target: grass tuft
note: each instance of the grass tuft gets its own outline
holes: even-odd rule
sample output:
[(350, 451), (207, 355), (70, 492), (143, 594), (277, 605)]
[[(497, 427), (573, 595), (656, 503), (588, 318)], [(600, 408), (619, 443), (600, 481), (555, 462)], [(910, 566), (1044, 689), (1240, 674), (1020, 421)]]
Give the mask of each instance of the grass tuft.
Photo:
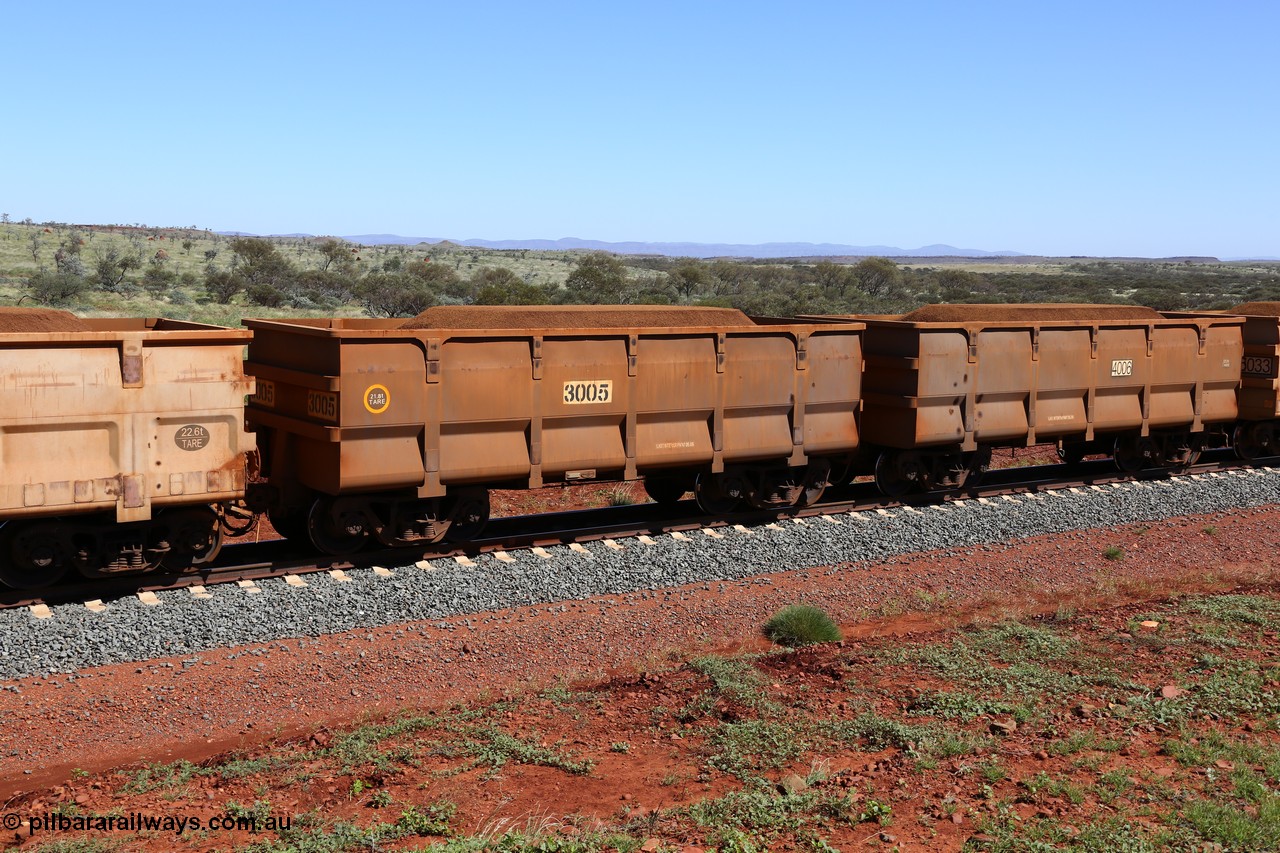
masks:
[(640, 502), (632, 485), (628, 483), (619, 484), (605, 493), (605, 498), (608, 506), (613, 506), (613, 507), (634, 505)]
[(816, 643), (841, 641), (842, 637), (840, 630), (827, 614), (818, 608), (806, 605), (791, 605), (784, 608), (769, 619), (763, 627), (764, 636), (776, 644), (793, 648)]

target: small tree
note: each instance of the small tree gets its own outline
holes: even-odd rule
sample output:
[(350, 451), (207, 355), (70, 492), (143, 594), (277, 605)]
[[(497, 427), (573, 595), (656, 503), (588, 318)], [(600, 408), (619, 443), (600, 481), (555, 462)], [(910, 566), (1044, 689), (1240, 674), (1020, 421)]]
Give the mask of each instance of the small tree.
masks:
[(70, 253), (59, 247), (54, 256), (56, 272), (67, 273), (83, 279), (86, 274), (85, 267), (79, 253)]
[(844, 297), (850, 290), (859, 287), (859, 281), (852, 267), (823, 260), (817, 263), (813, 271), (818, 285), (827, 295), (835, 297)]
[(133, 255), (121, 255), (120, 250), (109, 246), (105, 251), (96, 251), (92, 281), (94, 287), (108, 293), (126, 293), (130, 288), (124, 280), (129, 271), (140, 268), (140, 261)]
[(297, 274), (292, 303), (295, 307), (334, 307), (350, 302), (353, 298), (356, 286), (355, 281), (347, 275), (334, 271), (306, 270)]
[(630, 286), (625, 266), (616, 256), (602, 252), (596, 252), (582, 257), (566, 281), (566, 288), (573, 302), (589, 304), (620, 304), (628, 301)]
[(375, 316), (396, 317), (406, 317), (413, 316), (438, 303), (437, 295), (425, 282), (415, 276), (402, 273), (389, 273), (375, 272), (366, 276), (357, 283), (356, 296), (370, 314)]
[(681, 301), (688, 303), (702, 292), (709, 278), (709, 274), (705, 266), (695, 261), (690, 261), (680, 265), (668, 275), (669, 284), (680, 297)]
[(939, 289), (943, 300), (950, 302), (962, 301), (970, 298), (981, 289), (982, 281), (978, 276), (969, 271), (954, 269), (943, 269), (933, 275), (933, 281)]
[(470, 284), (476, 294), (475, 303), (483, 305), (530, 305), (545, 304), (550, 301), (549, 295), (545, 289), (524, 281), (507, 268), (492, 268), (487, 267), (479, 269), (472, 277)]
[(235, 274), (242, 277), (245, 287), (253, 285), (269, 285), (283, 291), (293, 277), (294, 270), (289, 260), (268, 240), (253, 238), (239, 238), (231, 241), (231, 247), (236, 256), (238, 262), (235, 266)]
[(221, 271), (214, 269), (209, 250), (204, 254), (211, 263), (206, 267), (205, 288), (211, 298), (221, 304), (228, 304), (239, 292), (247, 292), (252, 300), (260, 304), (283, 304), (295, 287), (296, 271), (290, 262), (271, 241), (255, 238), (235, 238), (230, 244), (233, 254), (231, 271)]
[(72, 230), (68, 237), (60, 241), (58, 247), (54, 253), (55, 268), (59, 272), (68, 272), (83, 277), (85, 273), (84, 265), (80, 257), (81, 250), (84, 242), (79, 232)]
[(255, 304), (267, 307), (280, 307), (286, 303), (286, 294), (269, 284), (251, 284), (246, 289), (246, 294), (249, 300)]
[(244, 289), (244, 284), (242, 279), (231, 272), (217, 270), (211, 266), (206, 270), (205, 283), (205, 289), (210, 298), (220, 304), (229, 304), (232, 298)]
[(853, 273), (863, 291), (874, 297), (886, 297), (892, 295), (902, 282), (902, 273), (891, 259), (880, 257), (870, 257), (861, 261), (853, 267)]
[(177, 274), (173, 271), (168, 269), (163, 259), (155, 257), (148, 264), (142, 279), (142, 285), (154, 299), (159, 299), (172, 288), (177, 278)]
[(320, 242), (317, 248), (324, 259), (320, 271), (328, 272), (332, 265), (337, 264), (340, 271), (354, 266), (348, 246), (342, 241), (332, 238), (328, 238)]
[(81, 294), (86, 288), (88, 284), (84, 277), (68, 272), (52, 272), (41, 270), (30, 277), (26, 284), (33, 298), (40, 303), (48, 305), (61, 305), (69, 302)]

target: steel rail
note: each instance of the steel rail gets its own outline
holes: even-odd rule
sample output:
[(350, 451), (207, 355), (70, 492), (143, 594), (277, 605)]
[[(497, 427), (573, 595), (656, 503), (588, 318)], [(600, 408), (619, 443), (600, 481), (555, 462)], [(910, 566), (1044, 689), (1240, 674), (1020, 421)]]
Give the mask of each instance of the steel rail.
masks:
[(300, 545), (283, 540), (228, 544), (214, 563), (194, 571), (124, 575), (97, 580), (74, 579), (43, 591), (0, 590), (0, 609), (101, 600), (109, 601), (143, 593), (329, 571), (405, 565), (420, 561), (654, 534), (662, 534), (735, 525), (760, 525), (784, 519), (920, 506), (1003, 495), (1034, 494), (1119, 483), (1221, 473), (1280, 463), (1280, 458), (1241, 462), (1228, 451), (1212, 451), (1196, 465), (1181, 469), (1148, 469), (1134, 476), (1117, 471), (1110, 459), (1083, 462), (1075, 466), (1056, 464), (1003, 468), (986, 472), (979, 483), (959, 489), (934, 491), (891, 498), (880, 494), (871, 481), (828, 489), (823, 500), (809, 507), (743, 511), (714, 517), (703, 514), (692, 499), (665, 506), (654, 503), (494, 518), (484, 537), (465, 544), (445, 543), (420, 548), (368, 549), (346, 558), (306, 553)]

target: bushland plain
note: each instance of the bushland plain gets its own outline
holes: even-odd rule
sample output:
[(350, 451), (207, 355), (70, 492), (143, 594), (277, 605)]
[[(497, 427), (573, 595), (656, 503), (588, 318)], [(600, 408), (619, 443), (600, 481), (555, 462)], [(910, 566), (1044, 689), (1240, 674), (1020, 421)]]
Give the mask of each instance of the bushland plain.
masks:
[(156, 315), (235, 325), (244, 316), (410, 316), (435, 304), (647, 303), (721, 305), (772, 317), (804, 313), (897, 313), (931, 302), (1131, 302), (1163, 310), (1220, 309), (1245, 301), (1280, 300), (1280, 262), (1222, 262), (1211, 258), (1143, 259), (1041, 258), (883, 258), (693, 259), (578, 251), (494, 250), (453, 244), (361, 245), (330, 237), (234, 237), (194, 228), (18, 222), (0, 222), (0, 304), (60, 306), (84, 315)]

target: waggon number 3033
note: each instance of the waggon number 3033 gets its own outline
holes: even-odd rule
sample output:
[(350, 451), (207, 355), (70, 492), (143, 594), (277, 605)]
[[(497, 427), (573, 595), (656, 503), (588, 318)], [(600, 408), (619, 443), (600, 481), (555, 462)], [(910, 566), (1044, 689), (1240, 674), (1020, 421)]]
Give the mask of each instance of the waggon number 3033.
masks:
[(593, 380), (591, 381), (568, 381), (564, 383), (563, 402), (567, 404), (579, 404), (608, 403), (612, 398), (612, 380)]

